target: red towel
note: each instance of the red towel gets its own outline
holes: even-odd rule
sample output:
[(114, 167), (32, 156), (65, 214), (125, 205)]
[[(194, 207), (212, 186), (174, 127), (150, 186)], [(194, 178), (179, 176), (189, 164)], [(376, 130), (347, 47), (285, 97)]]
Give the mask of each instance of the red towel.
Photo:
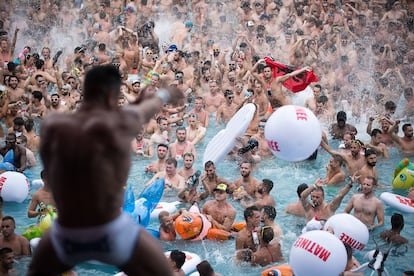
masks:
[[(282, 85), (294, 93), (296, 93), (304, 90), (310, 83), (319, 81), (318, 77), (311, 71), (306, 71), (285, 81)], [(274, 61), (268, 57), (263, 58), (268, 66), (269, 65), (272, 69), (273, 75), (274, 78), (290, 73), (301, 68), (296, 68), (284, 64), (278, 63)]]

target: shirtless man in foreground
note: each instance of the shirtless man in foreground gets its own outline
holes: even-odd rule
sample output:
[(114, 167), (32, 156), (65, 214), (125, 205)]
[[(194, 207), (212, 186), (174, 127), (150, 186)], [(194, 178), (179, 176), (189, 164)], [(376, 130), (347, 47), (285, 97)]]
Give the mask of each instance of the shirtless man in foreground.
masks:
[(28, 275), (53, 275), (61, 273), (81, 262), (93, 259), (117, 266), (129, 275), (172, 275), (171, 269), (166, 262), (162, 249), (149, 233), (141, 230), (140, 226), (136, 225), (128, 215), (122, 213), (123, 198), (130, 165), (130, 142), (146, 122), (168, 101), (183, 99), (182, 93), (173, 89), (168, 90), (162, 89), (155, 94), (144, 92), (135, 104), (125, 106), (121, 110), (118, 106), (118, 98), (120, 93), (121, 75), (114, 66), (96, 66), (87, 73), (84, 84), (84, 102), (79, 110), (72, 114), (62, 114), (58, 113), (46, 118), (42, 123), (40, 153), (44, 166), (46, 180), (56, 201), (59, 214), (50, 231), (43, 236), (29, 267)]
[[(354, 208), (354, 216), (362, 222), (367, 225), (368, 229), (372, 230), (377, 227), (384, 225), (384, 208), (382, 202), (375, 196), (374, 191), (377, 185), (377, 179), (371, 176), (367, 176), (362, 180), (361, 189), (361, 193), (355, 194), (352, 196), (344, 210), (345, 213), (350, 213)], [(377, 223), (375, 223), (375, 218), (377, 218)]]
[[(323, 186), (324, 182), (322, 179), (318, 179), (315, 184), (311, 186), (302, 192), (301, 197), (301, 201), (305, 211), (306, 215), (306, 220), (309, 221), (314, 218), (319, 221), (325, 221), (335, 214), (336, 209), (337, 210), (346, 194), (350, 191), (353, 186), (353, 182), (356, 180), (355, 174), (351, 179), (352, 181), (339, 191), (337, 195), (332, 201), (328, 203), (324, 202), (324, 193)], [(311, 195), (311, 201), (307, 200), (309, 195)]]

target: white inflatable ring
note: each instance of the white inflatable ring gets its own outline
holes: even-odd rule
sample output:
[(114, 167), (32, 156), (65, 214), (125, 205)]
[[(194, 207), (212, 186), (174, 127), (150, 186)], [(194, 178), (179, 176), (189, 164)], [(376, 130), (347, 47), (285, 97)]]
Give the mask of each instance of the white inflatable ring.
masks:
[(178, 210), (178, 206), (182, 203), (179, 201), (176, 201), (172, 202), (159, 202), (153, 211), (151, 212), (150, 217), (152, 219), (158, 219), (158, 216), (160, 212), (165, 211), (169, 212), (169, 214), (172, 214), (174, 213)]
[[(196, 266), (202, 261), (200, 257), (196, 254), (191, 252), (186, 251), (182, 251), (184, 252), (186, 256), (186, 260), (183, 266), (182, 265), (182, 269), (186, 275), (187, 275), (195, 271), (196, 271)], [(168, 259), (171, 252), (171, 251), (168, 251), (164, 253)]]
[(406, 197), (388, 192), (383, 192), (380, 196), (381, 199), (388, 205), (400, 211), (407, 213), (414, 213), (414, 200), (412, 200)]

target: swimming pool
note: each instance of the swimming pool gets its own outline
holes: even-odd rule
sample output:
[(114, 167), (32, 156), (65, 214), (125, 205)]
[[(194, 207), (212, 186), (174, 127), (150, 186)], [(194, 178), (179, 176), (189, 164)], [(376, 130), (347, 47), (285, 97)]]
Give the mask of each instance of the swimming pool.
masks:
[[(329, 155), (321, 149), (316, 160), (293, 163), (274, 158), (261, 164), (259, 169), (254, 172), (253, 176), (259, 179), (268, 178), (273, 180), (274, 187), (271, 193), (276, 198), (276, 208), (278, 213), (276, 219), (283, 229), (284, 235), (282, 242), (282, 251), (287, 262), (291, 246), (299, 235), (305, 223), (305, 219), (285, 214), (284, 210), (287, 204), (297, 200), (296, 189), (297, 185), (304, 182), (311, 185), (317, 177), (325, 177), (325, 166), (329, 159)], [(166, 251), (174, 249), (184, 250), (196, 253), (203, 259), (207, 259), (213, 266), (217, 272), (227, 275), (259, 275), (264, 268), (257, 268), (246, 265), (235, 265), (234, 258), (235, 245), (233, 240), (221, 242), (207, 240), (200, 242), (188, 242), (180, 240), (174, 242), (163, 242), (162, 244)], [(401, 157), (395, 149), (390, 149), (391, 160), (380, 160), (377, 164), (380, 182), (387, 185), (376, 192), (377, 197), (382, 192), (391, 190), (390, 186), (395, 165), (400, 161)], [(17, 225), (17, 232), (22, 233), (25, 226), (34, 223), (36, 219), (28, 219), (26, 214), (30, 198), (20, 204), (4, 202), (3, 213), (15, 217)], [(391, 275), (401, 275), (404, 270), (414, 269), (410, 260), (414, 260), (414, 250), (410, 249), (406, 252), (390, 255), (385, 263)], [(150, 163), (150, 160), (143, 160), (133, 157), (129, 180), (134, 188), (135, 195), (139, 194), (143, 186), (150, 176), (144, 173), (143, 168)], [(75, 268), (79, 275), (112, 275), (119, 270), (110, 266), (103, 266), (87, 264), (82, 264)], [(235, 162), (225, 161), (218, 165), (217, 170), (218, 174), (230, 180), (236, 180), (240, 175)], [(201, 162), (203, 150), (207, 143), (218, 130), (210, 127), (204, 140), (205, 141), (196, 147), (200, 155), (194, 166), (199, 169), (204, 168)], [(414, 237), (414, 216), (404, 215), (406, 225), (401, 235), (408, 237)], [(374, 249), (374, 244), (371, 236), (377, 236), (384, 227), (375, 231), (371, 234), (369, 243), (363, 252), (355, 254), (361, 263), (365, 262), (362, 257), (368, 251)], [(25, 273), (30, 258), (18, 259), (19, 263), (15, 265), (19, 272)], [(340, 188), (336, 187), (327, 187), (326, 192), (326, 201), (332, 199)], [(391, 215), (395, 210), (385, 205), (385, 223), (389, 228)], [(40, 166), (27, 171), (31, 180), (38, 178), (41, 167)], [(236, 202), (234, 205), (238, 211), (236, 221), (243, 221), (242, 207)], [(342, 212), (347, 201), (355, 191), (355, 187), (345, 198), (337, 212)], [(365, 133), (365, 125), (361, 124), (358, 128), (360, 133)], [(158, 228), (157, 221), (152, 221), (149, 227)], [(337, 146), (336, 142), (330, 141), (333, 147)], [(366, 141), (365, 137), (361, 134), (362, 140)], [(402, 191), (397, 193), (406, 194)], [(213, 119), (211, 125), (215, 124)]]

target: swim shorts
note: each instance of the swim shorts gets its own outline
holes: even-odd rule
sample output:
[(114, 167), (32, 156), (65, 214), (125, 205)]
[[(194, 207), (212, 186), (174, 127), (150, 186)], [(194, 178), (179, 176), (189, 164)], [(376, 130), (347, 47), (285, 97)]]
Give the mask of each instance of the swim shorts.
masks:
[(120, 267), (126, 264), (129, 260), (136, 246), (136, 242), (139, 236), (140, 226), (136, 224), (128, 214), (123, 213), (116, 219), (104, 225), (89, 227), (80, 229), (76, 228), (69, 228), (63, 227), (55, 220), (50, 232), (52, 244), (60, 260), (65, 264), (69, 266), (74, 266), (79, 263), (86, 261), (94, 260)]

